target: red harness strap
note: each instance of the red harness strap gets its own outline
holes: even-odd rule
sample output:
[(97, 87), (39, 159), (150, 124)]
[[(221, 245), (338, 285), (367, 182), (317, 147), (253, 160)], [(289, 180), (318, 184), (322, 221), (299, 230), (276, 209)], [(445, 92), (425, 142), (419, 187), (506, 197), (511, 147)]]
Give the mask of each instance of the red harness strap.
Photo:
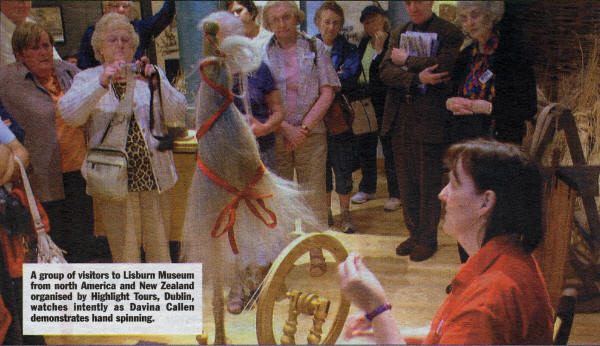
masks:
[[(200, 170), (211, 180), (216, 184), (236, 196), (225, 206), (219, 215), (211, 232), (212, 238), (218, 238), (227, 232), (230, 245), (234, 254), (238, 254), (239, 250), (236, 243), (233, 227), (236, 220), (236, 211), (242, 198), (251, 212), (270, 228), (275, 228), (277, 224), (276, 214), (265, 206), (264, 198), (273, 198), (273, 195), (259, 195), (253, 191), (254, 186), (258, 183), (263, 176), (265, 172), (264, 166), (261, 162), (252, 180), (245, 190), (239, 190), (234, 186), (230, 184), (208, 168), (197, 154), (197, 164)], [(201, 76), (206, 83), (227, 99), (222, 106), (206, 121), (201, 125), (196, 134), (196, 137), (198, 141), (211, 127), (233, 101), (233, 93), (228, 89), (211, 81), (204, 73), (204, 68), (209, 65), (218, 62), (215, 60), (210, 60), (202, 63), (199, 68)], [(270, 218), (270, 222), (262, 215), (257, 206), (263, 210)], [(219, 230), (226, 216), (228, 216), (228, 221), (220, 233)], [(256, 207), (252, 202), (254, 199)]]

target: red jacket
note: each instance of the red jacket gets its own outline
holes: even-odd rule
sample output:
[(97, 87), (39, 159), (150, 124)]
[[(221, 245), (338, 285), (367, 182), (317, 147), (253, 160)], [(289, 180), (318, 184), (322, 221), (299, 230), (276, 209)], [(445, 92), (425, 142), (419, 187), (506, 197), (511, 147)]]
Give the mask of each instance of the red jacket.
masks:
[(495, 237), (487, 243), (463, 265), (451, 284), (451, 291), (434, 316), (429, 334), (423, 344), (552, 344), (553, 314), (546, 286), (539, 268), (533, 256), (526, 254), (515, 242), (513, 235)]

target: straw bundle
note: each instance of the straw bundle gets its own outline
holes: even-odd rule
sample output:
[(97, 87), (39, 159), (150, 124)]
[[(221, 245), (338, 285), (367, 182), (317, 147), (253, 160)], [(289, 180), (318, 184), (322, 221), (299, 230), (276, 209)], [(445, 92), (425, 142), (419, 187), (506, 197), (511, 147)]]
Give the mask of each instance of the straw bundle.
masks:
[[(571, 109), (577, 125), (583, 150), (587, 163), (591, 165), (600, 165), (600, 38), (596, 37), (587, 63), (583, 64), (578, 72), (570, 75), (566, 75), (560, 80), (558, 85), (559, 95), (556, 101)], [(562, 166), (572, 165), (565, 138), (563, 134), (559, 133), (548, 148), (542, 160), (543, 166), (550, 166), (558, 154), (558, 163)]]

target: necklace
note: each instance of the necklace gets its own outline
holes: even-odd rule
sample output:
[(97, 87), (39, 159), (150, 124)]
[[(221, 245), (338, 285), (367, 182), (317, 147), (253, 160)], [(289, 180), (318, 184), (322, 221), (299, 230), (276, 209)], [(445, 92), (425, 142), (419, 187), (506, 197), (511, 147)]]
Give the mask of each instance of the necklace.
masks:
[(111, 85), (116, 97), (120, 100), (122, 100), (124, 96), (126, 89), (126, 83), (124, 82), (111, 82)]

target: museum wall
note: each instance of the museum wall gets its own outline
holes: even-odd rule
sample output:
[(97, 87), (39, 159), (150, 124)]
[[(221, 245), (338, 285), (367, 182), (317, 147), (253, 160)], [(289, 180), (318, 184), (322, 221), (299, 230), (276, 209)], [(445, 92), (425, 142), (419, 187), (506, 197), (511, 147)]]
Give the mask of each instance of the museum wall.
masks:
[(64, 42), (57, 42), (55, 46), (59, 54), (63, 57), (72, 54), (76, 54), (79, 48), (81, 38), (87, 27), (94, 24), (102, 15), (101, 1), (33, 1), (32, 6), (33, 8), (57, 6), (61, 8), (62, 16), (62, 21), (64, 32)]

